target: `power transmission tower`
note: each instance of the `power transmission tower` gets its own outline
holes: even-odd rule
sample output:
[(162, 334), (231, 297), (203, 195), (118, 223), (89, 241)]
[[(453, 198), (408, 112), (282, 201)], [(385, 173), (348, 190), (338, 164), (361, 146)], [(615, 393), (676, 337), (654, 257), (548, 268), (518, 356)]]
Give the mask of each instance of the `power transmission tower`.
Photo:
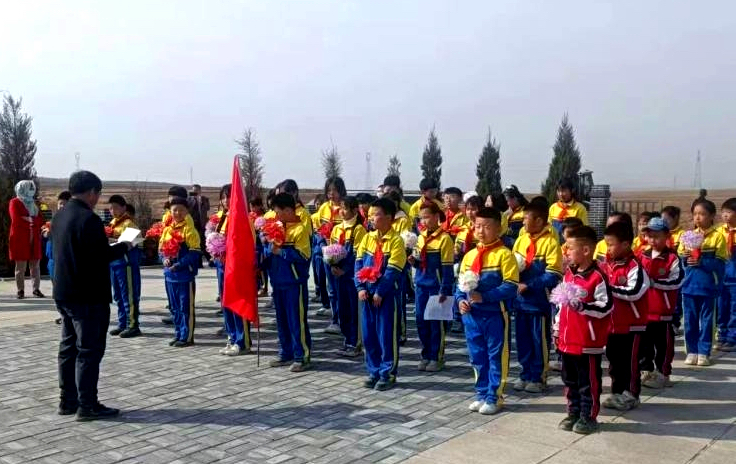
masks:
[(372, 184), (371, 160), (371, 153), (367, 152), (365, 157), (366, 165), (365, 173), (364, 188), (371, 192), (374, 187)]
[(702, 189), (702, 169), (701, 154), (699, 149), (697, 153), (695, 169), (694, 178), (694, 183), (693, 185), (695, 188)]

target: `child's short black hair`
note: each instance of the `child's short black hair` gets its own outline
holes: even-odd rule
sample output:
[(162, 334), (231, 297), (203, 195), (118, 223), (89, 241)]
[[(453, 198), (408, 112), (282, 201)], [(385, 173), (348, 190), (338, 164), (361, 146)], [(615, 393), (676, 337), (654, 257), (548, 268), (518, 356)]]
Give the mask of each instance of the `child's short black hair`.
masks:
[(370, 204), (374, 201), (375, 201), (376, 197), (368, 193), (363, 192), (359, 193), (358, 193), (355, 197), (359, 204)]
[(643, 211), (645, 212), (641, 212), (638, 216), (638, 221), (646, 220), (647, 222), (653, 218), (661, 216), (659, 212), (653, 211)]
[[(491, 195), (493, 207), (499, 211), (505, 211), (509, 209), (508, 203), (506, 198), (503, 194)], [(524, 206), (527, 204), (525, 199), (521, 204)]]
[(73, 195), (80, 195), (90, 191), (97, 193), (101, 192), (102, 188), (102, 183), (99, 177), (90, 171), (77, 171), (70, 176), (69, 183), (69, 192)]
[(109, 201), (108, 199), (108, 204), (115, 204), (120, 206), (124, 206), (126, 205), (126, 201), (123, 196), (115, 194), (115, 195), (110, 196)]
[(483, 206), (485, 207), (480, 208), (476, 216), (478, 218), (491, 219), (501, 224), (501, 212), (494, 207), (489, 207)]
[(673, 218), (678, 218), (678, 220), (681, 216), (681, 210), (678, 206), (669, 205), (662, 208), (661, 212), (662, 214), (666, 214)]
[(57, 197), (57, 200), (68, 201), (71, 199), (71, 193), (67, 190), (60, 192)]
[[(223, 199), (224, 197), (228, 197), (228, 199), (231, 195), (232, 185), (230, 184), (226, 184), (221, 187), (219, 194), (219, 199)], [(253, 205), (256, 199), (261, 200), (259, 199), (261, 198), (257, 197), (250, 200), (250, 204)]]
[(620, 211), (614, 211), (609, 214), (608, 218), (618, 218), (616, 222), (622, 222), (628, 225), (633, 229), (633, 220), (630, 214), (626, 212)]
[[(341, 201), (343, 207), (349, 210), (354, 211), (358, 211), (359, 207), (359, 202), (355, 196), (344, 196)], [(356, 219), (358, 224), (362, 224), (362, 218), (360, 214), (357, 214)]]
[(470, 197), (465, 201), (465, 207), (472, 206), (476, 208), (479, 209), (484, 207), (484, 201), (479, 195), (475, 195)]
[(567, 240), (572, 240), (572, 239), (581, 241), (590, 246), (594, 246), (598, 243), (598, 238), (596, 233), (594, 229), (589, 226), (584, 225), (579, 227), (571, 229)]
[(542, 196), (536, 196), (528, 203), (531, 204), (536, 204), (541, 206), (549, 210), (550, 205), (548, 200), (546, 197)]
[(691, 213), (694, 212), (695, 206), (701, 206), (712, 215), (716, 215), (716, 208), (715, 204), (711, 201), (704, 198), (697, 198), (692, 204), (691, 209)]
[(575, 188), (575, 182), (570, 178), (563, 178), (558, 182), (557, 186), (557, 190), (562, 190), (567, 189), (573, 192), (574, 192)]
[(337, 176), (335, 177), (331, 177), (326, 180), (324, 189), (324, 193), (326, 196), (331, 186), (336, 189), (341, 198), (346, 196), (347, 192), (346, 187), (344, 181), (341, 177)]
[(606, 228), (604, 232), (604, 236), (611, 236), (615, 237), (618, 241), (623, 242), (627, 242), (632, 243), (634, 239), (634, 234), (632, 228), (622, 222), (615, 222)]
[(168, 192), (168, 196), (187, 199), (188, 195), (186, 188), (181, 186), (173, 186), (169, 188)]
[(283, 192), (274, 196), (272, 200), (272, 205), (274, 209), (277, 208), (283, 209), (287, 208), (296, 209), (296, 201), (293, 194), (287, 192)]
[(397, 212), (397, 207), (395, 201), (385, 197), (375, 199), (371, 205), (373, 207), (381, 209), (385, 214), (390, 216), (394, 218)]
[(433, 179), (427, 178), (425, 178), (420, 181), (419, 188), (422, 192), (433, 189), (437, 189), (439, 187), (438, 186), (437, 182)]
[(732, 198), (730, 198), (724, 201), (724, 202), (721, 207), (721, 209), (724, 209), (736, 212), (736, 197)]
[(400, 176), (392, 175), (388, 175), (390, 176), (386, 176), (383, 182), (383, 187), (390, 187), (401, 188), (401, 181), (399, 177)]
[(535, 203), (533, 199), (529, 204), (528, 204), (523, 208), (524, 213), (529, 213), (536, 218), (540, 218), (545, 223), (547, 223), (549, 214), (549, 209), (546, 204), (546, 199), (544, 205), (539, 202)]
[(125, 207), (126, 213), (130, 216), (134, 217), (136, 213), (136, 209), (135, 208), (132, 204), (128, 203), (126, 203)]
[(443, 193), (447, 195), (455, 195), (462, 196), (462, 190), (456, 187), (449, 187), (445, 189)]
[(423, 202), (420, 207), (420, 211), (424, 209), (429, 209), (431, 213), (439, 215), (440, 222), (444, 222), (446, 217), (444, 213), (437, 203), (433, 201), (429, 201), (427, 202)]
[(170, 208), (176, 205), (181, 205), (187, 208), (188, 210), (188, 204), (186, 198), (177, 197), (172, 199), (169, 203), (169, 208)]
[(580, 218), (576, 217), (566, 217), (562, 222), (562, 230), (563, 236), (567, 230), (570, 230), (584, 226), (583, 222)]

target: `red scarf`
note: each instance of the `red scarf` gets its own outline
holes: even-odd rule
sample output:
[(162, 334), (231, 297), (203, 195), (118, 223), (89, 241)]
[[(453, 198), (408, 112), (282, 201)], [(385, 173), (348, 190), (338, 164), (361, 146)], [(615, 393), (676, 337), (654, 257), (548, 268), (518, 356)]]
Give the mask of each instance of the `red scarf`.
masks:
[(445, 213), (446, 218), (442, 226), (444, 230), (449, 232), (450, 231), (452, 222), (457, 213), (453, 212), (452, 211), (448, 209)]
[(494, 250), (503, 246), (503, 244), (499, 238), (496, 241), (489, 245), (478, 244), (477, 249), (478, 249), (478, 253), (476, 257), (471, 266), (471, 271), (479, 275), (482, 269), (483, 260), (486, 254)]
[(473, 227), (470, 227), (465, 237), (464, 248), (464, 253), (467, 253), (466, 254), (472, 249), (474, 240), (474, 231)]
[(563, 201), (558, 201), (557, 204), (558, 206), (561, 210), (561, 212), (557, 219), (560, 221), (562, 221), (568, 217), (568, 205), (562, 202)]
[(383, 238), (376, 236), (376, 248), (374, 252), (374, 262), (372, 268), (376, 273), (380, 273), (383, 262), (384, 253), (383, 250)]
[(429, 233), (426, 238), (423, 246), (420, 253), (420, 266), (423, 271), (426, 270), (427, 264), (426, 262), (427, 250), (429, 243), (433, 241), (439, 237), (443, 229), (439, 228), (430, 235)]
[(526, 267), (529, 268), (534, 260), (537, 251), (536, 244), (537, 240), (547, 234), (548, 232), (547, 230), (543, 230), (537, 237), (532, 237), (530, 234), (530, 243), (527, 248), (525, 257)]

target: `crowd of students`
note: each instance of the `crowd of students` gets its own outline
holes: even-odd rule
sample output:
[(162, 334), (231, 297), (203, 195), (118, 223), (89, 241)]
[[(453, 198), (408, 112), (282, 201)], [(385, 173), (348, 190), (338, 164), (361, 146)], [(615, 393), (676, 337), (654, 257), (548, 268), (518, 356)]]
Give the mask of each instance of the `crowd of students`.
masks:
[[(258, 232), (259, 296), (272, 295), (280, 350), (269, 366), (288, 366), (293, 373), (311, 369), (312, 344), (308, 319), (310, 268), (316, 290), (313, 301), (322, 303), (321, 313), (332, 317), (324, 332), (342, 334), (344, 342), (339, 354), (351, 358), (363, 356), (367, 375), (363, 386), (381, 391), (396, 385), (400, 348), (406, 341), (407, 304), (412, 301), (421, 350), (416, 369), (433, 373), (443, 369), (447, 331), (464, 332), (470, 360), (475, 373), (475, 398), (468, 408), (485, 415), (501, 410), (510, 361), (510, 324), (513, 315), (520, 374), (512, 389), (532, 393), (545, 392), (549, 369), (561, 369), (568, 413), (559, 428), (585, 434), (596, 431), (600, 406), (624, 411), (638, 406), (641, 387), (658, 388), (670, 387), (675, 336), (683, 318), (687, 365), (709, 366), (711, 350), (736, 351), (736, 197), (721, 205), (722, 225), (716, 226), (716, 205), (702, 197), (692, 204), (693, 230), (682, 232), (679, 209), (669, 205), (660, 212), (640, 214), (636, 229), (629, 213), (612, 212), (601, 241), (587, 223), (587, 208), (574, 198), (574, 183), (565, 180), (558, 185), (556, 202), (550, 204), (543, 196), (527, 200), (514, 185), (486, 199), (450, 186), (440, 195), (436, 183), (427, 178), (420, 183), (421, 197), (411, 205), (404, 201), (399, 177), (388, 176), (377, 195), (363, 193), (350, 197), (341, 178), (327, 179), (323, 202), (311, 216), (301, 201), (296, 182), (287, 178), (269, 193), (265, 209), (260, 199), (251, 199), (251, 217)], [(159, 244), (175, 335), (169, 345), (182, 348), (194, 344), (195, 316), (194, 304), (195, 282), (205, 244), (187, 211), (186, 190), (175, 186), (170, 193)], [(140, 271), (134, 250), (111, 266), (115, 299), (118, 306), (118, 326), (110, 334), (126, 337), (139, 335)], [(219, 353), (233, 357), (250, 352), (250, 326), (243, 318), (222, 307), (227, 344)], [(116, 195), (109, 199), (113, 219), (107, 231), (112, 241), (134, 223), (124, 199)], [(431, 320), (424, 317), (431, 296), (453, 300), (454, 321)], [(230, 189), (226, 184), (220, 191), (220, 209), (206, 233), (226, 234)], [(608, 359), (612, 393), (601, 402), (603, 354)], [(222, 255), (211, 249), (221, 294), (225, 267)], [(281, 234), (270, 234), (268, 223), (281, 228)], [(554, 347), (557, 359), (549, 359)]]

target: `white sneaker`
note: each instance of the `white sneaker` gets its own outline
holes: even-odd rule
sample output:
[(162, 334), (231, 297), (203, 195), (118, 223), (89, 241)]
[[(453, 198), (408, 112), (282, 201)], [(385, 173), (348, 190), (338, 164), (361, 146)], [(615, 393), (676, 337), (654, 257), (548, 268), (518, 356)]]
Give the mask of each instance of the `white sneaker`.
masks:
[(524, 391), (527, 385), (527, 382), (521, 379), (519, 379), (514, 383), (513, 388), (516, 391)]
[(336, 335), (341, 335), (342, 333), (339, 325), (332, 323), (331, 322), (324, 330), (325, 333)]
[(473, 402), (468, 406), (469, 410), (473, 412), (478, 412), (483, 405), (485, 404), (485, 402), (481, 400), (477, 400)]
[(626, 409), (624, 410), (629, 410), (635, 408), (640, 404), (640, 400), (633, 395), (633, 394), (628, 391), (624, 391), (619, 397), (621, 401)]
[(224, 355), (226, 355), (232, 346), (232, 344), (228, 342), (225, 347), (224, 347), (219, 350), (219, 354)]
[(697, 365), (705, 367), (705, 366), (709, 366), (712, 364), (708, 355), (698, 355), (697, 358)]
[(671, 381), (670, 376), (663, 376), (664, 384), (665, 387), (673, 387), (674, 385), (675, 384)]
[(543, 384), (539, 382), (529, 382), (524, 390), (525, 392), (530, 393), (538, 394), (543, 392), (544, 388)]
[(225, 354), (225, 355), (230, 356), (237, 356), (241, 354), (241, 349), (239, 345), (235, 344), (232, 344), (230, 348)]
[(426, 366), (425, 370), (428, 372), (437, 372), (441, 371), (444, 366), (443, 365), (443, 364), (437, 361), (429, 361), (429, 362)]
[(503, 408), (499, 405), (486, 402), (479, 408), (478, 412), (483, 415), (493, 415), (497, 413)]
[(418, 364), (417, 366), (417, 370), (420, 371), (426, 371), (427, 366), (429, 363), (429, 361), (424, 359), (421, 359)]
[(618, 404), (620, 402), (618, 398), (620, 396), (617, 394), (610, 394), (602, 403), (602, 407), (609, 409), (616, 409)]
[(664, 386), (664, 376), (657, 371), (653, 372), (646, 372), (646, 376), (642, 375), (642, 380), (641, 384), (645, 387), (655, 389), (662, 389)]
[(318, 316), (324, 316), (331, 315), (332, 313), (330, 309), (326, 308), (320, 308), (314, 313)]
[(655, 372), (653, 371), (641, 371), (640, 376), (641, 374), (641, 382), (643, 383), (654, 376)]
[(687, 354), (684, 364), (689, 365), (695, 365), (697, 364), (698, 356), (695, 354)]
[(549, 362), (549, 370), (556, 371), (562, 371), (562, 362), (558, 360), (554, 360)]

